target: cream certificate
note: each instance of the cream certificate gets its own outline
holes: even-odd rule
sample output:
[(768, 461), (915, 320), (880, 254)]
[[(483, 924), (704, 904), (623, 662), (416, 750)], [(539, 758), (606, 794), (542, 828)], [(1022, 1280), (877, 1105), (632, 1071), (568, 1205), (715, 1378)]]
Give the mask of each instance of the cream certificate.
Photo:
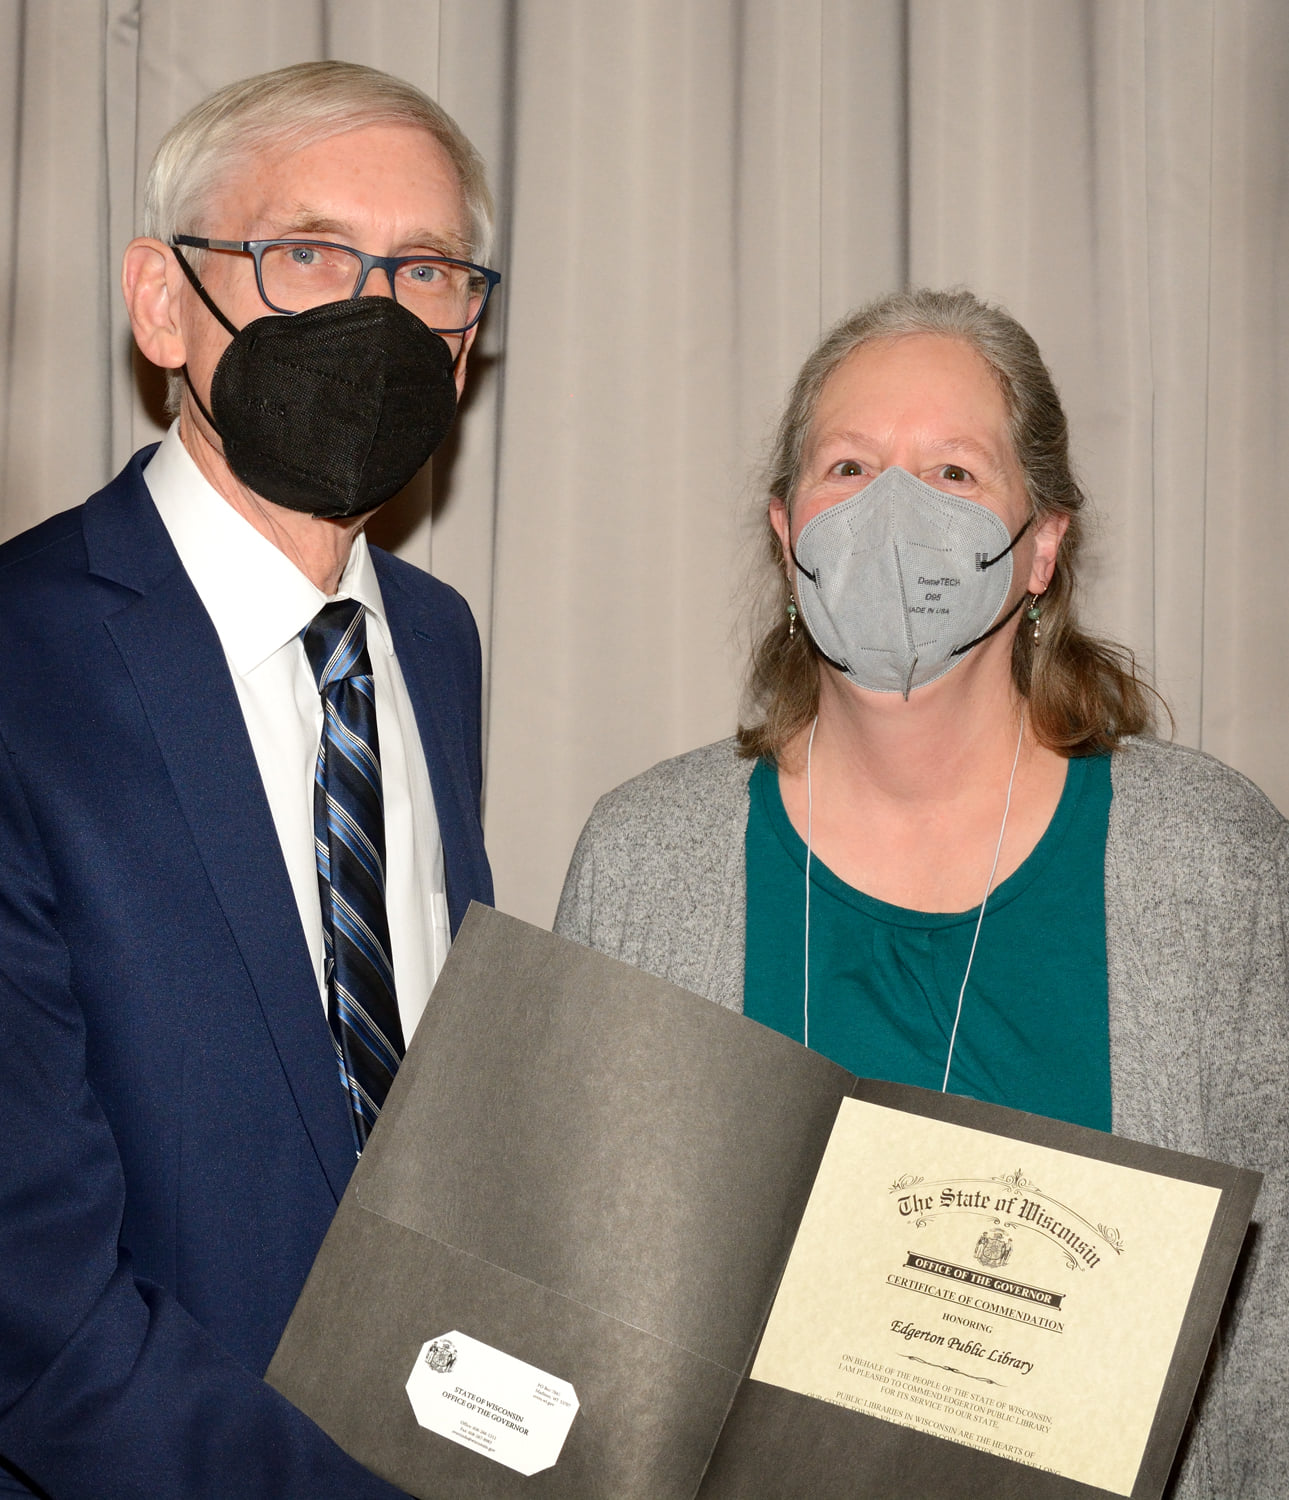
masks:
[(1119, 1495), (1131, 1493), (1220, 1197), (1220, 1190), (852, 1099), (843, 1101), (753, 1367), (752, 1378), (989, 1451)]

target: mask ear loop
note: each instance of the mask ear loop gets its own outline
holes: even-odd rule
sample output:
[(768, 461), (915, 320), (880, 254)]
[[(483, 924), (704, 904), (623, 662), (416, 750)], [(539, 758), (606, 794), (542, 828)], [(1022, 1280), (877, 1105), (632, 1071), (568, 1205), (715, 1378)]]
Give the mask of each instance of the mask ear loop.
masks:
[(211, 313), (230, 334), (235, 337), (239, 331), (221, 311), (210, 296), (194, 270), (177, 248), (172, 246), (171, 250), (184, 275), (202, 302)]
[(1016, 748), (1008, 784), (1004, 811), (992, 866), (982, 898), (967, 965), (960, 988), (941, 1090), (946, 1093), (953, 1058), (966, 988), (973, 963), (987, 902), (997, 870), (1006, 829), (1024, 730), (1024, 709), (1022, 705)]
[[(236, 338), (239, 331), (217, 306), (204, 287), (196, 273), (178, 249), (171, 245), (172, 252), (183, 273), (203, 304), (232, 337)], [(190, 394), (200, 413), (215, 433), (222, 439), (222, 435), (212, 415), (202, 401), (192, 383), (186, 362), (181, 368), (181, 373)]]
[(789, 554), (794, 565), (800, 574), (805, 577), (812, 583), (817, 583), (817, 573), (806, 569), (798, 560), (795, 550), (795, 546), (790, 539), (788, 545)]
[[(793, 618), (801, 618), (803, 628), (818, 655), (825, 661), (844, 674), (850, 673), (849, 665), (824, 653), (810, 634), (808, 627), (796, 601), (796, 592), (794, 591), (794, 606), (797, 610), (797, 615)], [(793, 564), (801, 575), (817, 586), (817, 572), (812, 572), (799, 563), (793, 545), (790, 541), (788, 548)]]
[[(983, 633), (972, 640), (954, 649), (950, 654), (954, 657), (962, 655), (984, 641), (1003, 628), (1019, 611), (1023, 603), (1024, 594), (1008, 612)], [(1033, 524), (1035, 518), (1032, 514), (1012, 539), (1007, 547), (991, 558), (983, 558), (977, 553), (977, 571), (984, 571), (1008, 556)]]
[(1035, 516), (1031, 515), (1022, 526), (1011, 540), (1007, 547), (991, 558), (982, 558), (977, 553), (977, 571), (984, 571), (991, 567), (1008, 555), (1009, 555), (1033, 524)]

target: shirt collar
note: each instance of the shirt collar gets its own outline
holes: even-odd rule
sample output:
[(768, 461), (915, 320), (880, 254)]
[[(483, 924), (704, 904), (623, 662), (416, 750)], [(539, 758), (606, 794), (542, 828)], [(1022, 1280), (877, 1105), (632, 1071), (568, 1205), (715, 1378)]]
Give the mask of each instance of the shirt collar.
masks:
[(216, 629), (227, 658), (238, 673), (245, 676), (300, 633), (329, 598), (354, 598), (364, 605), (378, 629), (368, 632), (369, 648), (378, 643), (388, 656), (394, 653), (379, 586), (364, 532), (357, 532), (336, 595), (326, 596), (276, 547), (219, 495), (197, 466), (180, 439), (176, 421), (144, 470), (145, 481), (182, 563)]

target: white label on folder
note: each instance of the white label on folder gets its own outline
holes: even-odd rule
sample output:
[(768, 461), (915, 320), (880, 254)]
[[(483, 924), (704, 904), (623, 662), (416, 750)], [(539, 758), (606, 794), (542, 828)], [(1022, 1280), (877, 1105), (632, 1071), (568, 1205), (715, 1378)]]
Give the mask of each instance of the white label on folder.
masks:
[(455, 1330), (423, 1344), (405, 1387), (419, 1425), (529, 1476), (555, 1465), (580, 1404), (571, 1384)]

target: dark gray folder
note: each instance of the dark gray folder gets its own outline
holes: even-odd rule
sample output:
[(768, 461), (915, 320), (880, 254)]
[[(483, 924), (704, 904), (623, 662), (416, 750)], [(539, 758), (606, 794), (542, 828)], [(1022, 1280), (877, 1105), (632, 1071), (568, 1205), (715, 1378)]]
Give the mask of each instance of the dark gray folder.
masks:
[[(1133, 1499), (1161, 1495), (1257, 1190), (1256, 1175), (963, 1099), (859, 1080), (790, 1040), (662, 981), (489, 909), (472, 907), (267, 1375), (359, 1461), (421, 1500), (521, 1497), (531, 1500), (717, 1500), (956, 1496), (1095, 1497), (1106, 1493), (993, 1455), (746, 1378), (841, 1099), (854, 1096), (1219, 1187), (1224, 1193)], [(424, 1341), (455, 1329), (574, 1384), (581, 1404), (557, 1465), (528, 1478), (418, 1426), (403, 1388)]]

